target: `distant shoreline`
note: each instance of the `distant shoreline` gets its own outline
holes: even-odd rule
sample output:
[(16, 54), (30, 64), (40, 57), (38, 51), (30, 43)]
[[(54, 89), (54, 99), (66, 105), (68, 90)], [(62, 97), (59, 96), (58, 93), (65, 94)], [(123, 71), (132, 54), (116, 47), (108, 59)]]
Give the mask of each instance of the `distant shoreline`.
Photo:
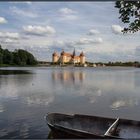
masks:
[(140, 62), (138, 61), (133, 61), (123, 62), (119, 61), (113, 62), (105, 62), (107, 63), (101, 62), (88, 62), (88, 61), (83, 64), (82, 65), (78, 63), (75, 64), (67, 63), (62, 64), (50, 62), (40, 61), (38, 61), (38, 64), (36, 65), (40, 66), (55, 67), (105, 67), (109, 66), (113, 67), (111, 66), (115, 67), (113, 66), (128, 67), (140, 67)]
[(133, 62), (109, 62), (105, 63), (101, 62), (94, 62), (96, 63), (90, 62), (86, 62), (86, 63), (81, 65), (81, 64), (78, 63), (74, 64), (68, 63), (60, 64), (49, 62), (41, 61), (37, 61), (37, 63), (38, 64), (34, 65), (29, 64), (31, 65), (23, 64), (25, 65), (8, 64), (0, 64), (0, 67), (89, 67), (94, 68), (109, 67), (135, 67), (140, 68), (140, 62), (137, 61)]
[(85, 66), (69, 66), (71, 65), (67, 66), (69, 65), (65, 66), (53, 65), (25, 65), (21, 66), (17, 65), (0, 65), (0, 68), (9, 67), (48, 67), (52, 68), (50, 67), (54, 68), (58, 68), (56, 67), (61, 68), (66, 68), (64, 67), (68, 68), (72, 67), (75, 68), (79, 68), (77, 67), (82, 68), (102, 68), (115, 67), (127, 67), (136, 68), (140, 68), (140, 67), (132, 66), (118, 66), (120, 65), (116, 66), (96, 66), (98, 67), (89, 66), (83, 67)]

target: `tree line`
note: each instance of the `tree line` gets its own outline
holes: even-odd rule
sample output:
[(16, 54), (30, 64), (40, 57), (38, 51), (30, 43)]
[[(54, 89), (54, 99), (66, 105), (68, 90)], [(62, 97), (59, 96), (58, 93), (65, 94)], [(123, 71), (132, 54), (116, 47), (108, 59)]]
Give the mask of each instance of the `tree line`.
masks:
[(25, 50), (21, 49), (17, 49), (12, 52), (7, 49), (3, 49), (1, 45), (0, 46), (0, 65), (18, 65), (22, 66), (27, 65), (36, 65), (37, 63), (37, 61), (35, 57), (29, 52)]
[(110, 62), (106, 63), (106, 66), (127, 66), (134, 67), (132, 66), (136, 67), (140, 67), (140, 62), (136, 61), (132, 62)]
[(87, 62), (85, 63), (89, 66), (93, 66), (93, 64), (100, 65), (101, 66), (105, 65), (106, 66), (124, 66), (128, 67), (126, 66), (131, 67), (140, 67), (140, 62), (139, 61), (135, 61), (133, 62), (109, 62), (105, 63), (101, 62), (94, 62), (96, 63), (91, 62)]

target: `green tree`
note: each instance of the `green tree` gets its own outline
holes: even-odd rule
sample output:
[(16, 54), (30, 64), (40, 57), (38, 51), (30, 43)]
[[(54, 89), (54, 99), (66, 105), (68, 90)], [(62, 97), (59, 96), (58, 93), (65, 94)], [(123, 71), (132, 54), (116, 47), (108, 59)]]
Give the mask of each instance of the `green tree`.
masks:
[(11, 65), (12, 64), (25, 66), (23, 65), (35, 65), (37, 64), (37, 60), (35, 58), (32, 54), (25, 50), (20, 49), (16, 50), (13, 52), (11, 52), (7, 49), (2, 49), (1, 44), (0, 47), (0, 64), (7, 64)]
[(123, 33), (127, 33), (128, 32), (132, 33), (136, 32), (140, 30), (140, 1), (138, 0), (137, 1), (119, 0), (120, 1), (116, 1), (115, 7), (119, 9), (119, 11), (120, 17), (119, 17), (123, 23), (127, 24), (127, 28), (126, 26), (122, 31)]
[(13, 63), (17, 65), (21, 65), (21, 61), (18, 53), (16, 50), (13, 52)]
[(13, 53), (14, 59), (14, 63), (18, 65), (36, 65), (37, 64), (37, 60), (35, 58), (32, 54), (25, 50), (19, 49), (20, 50), (15, 50)]
[(22, 65), (26, 65), (27, 63), (27, 58), (28, 60), (27, 56), (28, 52), (24, 50), (20, 49), (18, 51), (18, 55), (20, 59), (20, 64)]
[(27, 56), (27, 62), (26, 60), (27, 65), (36, 65), (37, 63), (37, 61), (34, 56), (30, 53), (28, 53)]
[(6, 49), (4, 50), (3, 51), (3, 63), (6, 64), (12, 64), (13, 62), (13, 56), (11, 52), (7, 49)]
[(1, 44), (0, 47), (0, 53), (4, 52), (3, 51)]
[(3, 64), (3, 50), (0, 44), (0, 64)]
[(1, 52), (0, 53), (0, 64), (3, 64), (3, 56)]

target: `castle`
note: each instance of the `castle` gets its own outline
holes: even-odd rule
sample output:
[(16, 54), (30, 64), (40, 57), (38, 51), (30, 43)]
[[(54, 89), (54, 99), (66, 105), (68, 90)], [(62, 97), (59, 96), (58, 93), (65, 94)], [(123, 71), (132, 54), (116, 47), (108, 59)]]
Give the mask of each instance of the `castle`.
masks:
[(83, 52), (81, 52), (79, 56), (76, 56), (75, 52), (75, 48), (72, 54), (70, 53), (63, 52), (65, 51), (63, 50), (60, 55), (58, 53), (54, 52), (52, 55), (52, 62), (55, 63), (61, 63), (59, 64), (70, 63), (74, 64), (78, 63), (82, 65), (85, 64), (85, 56)]

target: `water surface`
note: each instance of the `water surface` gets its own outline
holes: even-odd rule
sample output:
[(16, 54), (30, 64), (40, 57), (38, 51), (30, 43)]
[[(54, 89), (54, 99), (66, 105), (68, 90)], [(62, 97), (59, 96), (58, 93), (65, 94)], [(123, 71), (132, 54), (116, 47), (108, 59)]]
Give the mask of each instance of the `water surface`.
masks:
[(35, 67), (31, 67), (19, 68), (12, 67), (10, 68), (0, 68), (0, 138), (47, 138), (49, 133), (49, 129), (45, 121), (44, 117), (46, 113), (51, 112), (55, 112), (71, 114), (77, 113), (82, 114), (95, 115), (107, 117), (118, 117), (135, 120), (140, 120), (140, 97), (139, 93), (140, 89), (140, 69), (136, 68), (115, 67), (95, 68), (67, 68), (69, 67), (61, 68)]

